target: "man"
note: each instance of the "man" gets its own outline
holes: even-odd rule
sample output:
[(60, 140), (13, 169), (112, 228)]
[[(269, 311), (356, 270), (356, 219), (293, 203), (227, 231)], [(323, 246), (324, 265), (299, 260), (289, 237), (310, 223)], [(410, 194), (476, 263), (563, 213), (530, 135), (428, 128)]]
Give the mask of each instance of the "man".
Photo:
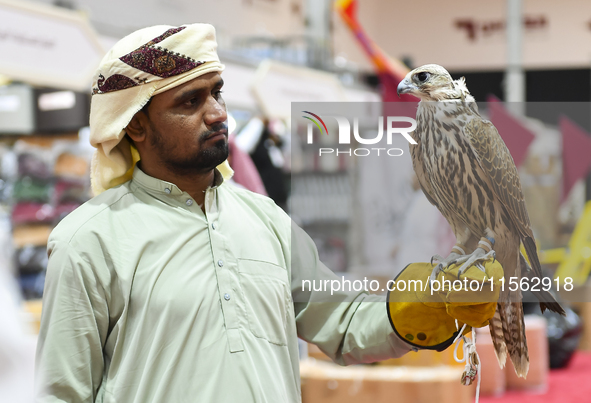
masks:
[[(228, 148), (225, 104), (221, 95), (223, 83), (213, 27), (202, 23), (178, 27), (156, 26), (140, 30), (119, 41), (102, 60), (96, 75), (90, 117), (92, 143), (97, 149), (92, 162), (92, 186), (96, 196), (64, 219), (53, 231), (48, 242), (49, 260), (37, 357), (40, 402), (148, 403), (153, 402), (300, 402), (298, 336), (317, 345), (336, 362), (345, 365), (397, 357), (417, 348), (443, 349), (450, 345), (457, 331), (455, 318), (471, 326), (483, 326), (492, 315), (495, 304), (466, 305), (466, 295), (451, 317), (445, 311), (454, 305), (414, 292), (390, 293), (391, 301), (362, 292), (321, 292), (303, 286), (305, 279), (322, 285), (338, 278), (319, 261), (315, 244), (269, 198), (226, 185), (225, 181), (233, 174), (226, 162)], [(402, 273), (410, 279), (426, 278), (434, 266), (414, 264)], [(430, 304), (407, 303), (416, 299)]]
[(202, 23), (176, 27), (157, 26), (140, 30), (121, 40), (104, 58), (97, 72), (91, 111), (91, 140), (97, 149), (92, 166), (92, 186), (97, 196), (64, 219), (51, 234), (48, 249), (50, 254), (38, 351), (38, 375), (46, 390), (39, 400), (46, 402), (300, 402), (300, 387), (297, 336), (317, 345), (341, 365), (366, 362), (400, 356), (413, 348), (396, 335), (388, 319), (383, 299), (362, 293), (338, 293), (327, 302), (321, 294), (302, 289), (302, 279), (335, 279), (334, 274), (319, 262), (315, 244), (270, 199), (223, 183), (232, 173), (224, 162), (228, 153), (225, 105), (221, 94), (223, 83), (213, 27)]

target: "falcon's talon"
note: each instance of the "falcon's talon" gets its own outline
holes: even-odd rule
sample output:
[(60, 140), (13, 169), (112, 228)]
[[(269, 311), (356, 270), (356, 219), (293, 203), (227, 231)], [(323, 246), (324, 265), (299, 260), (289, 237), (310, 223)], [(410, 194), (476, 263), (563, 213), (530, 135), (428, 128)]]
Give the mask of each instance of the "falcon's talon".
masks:
[(431, 263), (432, 265), (434, 260), (440, 262), (434, 267), (430, 277), (430, 286), (432, 287), (433, 282), (437, 280), (437, 275), (441, 272), (448, 268), (453, 264), (455, 264), (458, 258), (462, 256), (454, 252), (452, 252), (445, 258), (437, 254), (433, 255), (431, 259)]
[(437, 261), (441, 262), (446, 260), (441, 256), (442, 255), (436, 254), (432, 256), (430, 263), (433, 264), (433, 261)]
[(493, 249), (487, 253), (481, 248), (477, 248), (475, 251), (468, 255), (465, 255), (457, 259), (459, 263), (463, 263), (463, 264), (458, 271), (458, 279), (470, 266), (474, 265), (481, 270), (485, 272), (484, 267), (482, 268), (478, 267), (478, 264), (474, 264), (480, 261), (485, 261), (490, 259), (494, 259), (496, 255)]
[(430, 276), (430, 286), (432, 290), (433, 288), (433, 284), (437, 279), (437, 275), (441, 272), (443, 271), (443, 266), (440, 262), (433, 270)]

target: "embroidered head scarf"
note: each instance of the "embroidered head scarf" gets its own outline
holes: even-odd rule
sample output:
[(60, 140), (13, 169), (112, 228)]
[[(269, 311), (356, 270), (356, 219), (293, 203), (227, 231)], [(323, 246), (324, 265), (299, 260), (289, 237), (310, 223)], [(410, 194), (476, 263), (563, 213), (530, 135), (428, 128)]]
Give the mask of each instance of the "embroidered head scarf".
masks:
[[(152, 96), (159, 94), (208, 73), (221, 71), (225, 68), (220, 62), (216, 51), (217, 47), (214, 27), (208, 24), (191, 24), (178, 27), (164, 26), (153, 26), (136, 31), (119, 41), (103, 58), (95, 75), (93, 84), (90, 117), (90, 142), (96, 148), (91, 165), (91, 185), (95, 195), (131, 179), (134, 167), (139, 159), (139, 154), (125, 136), (125, 129), (135, 114), (143, 108)], [(227, 180), (233, 172), (226, 161), (217, 168)]]

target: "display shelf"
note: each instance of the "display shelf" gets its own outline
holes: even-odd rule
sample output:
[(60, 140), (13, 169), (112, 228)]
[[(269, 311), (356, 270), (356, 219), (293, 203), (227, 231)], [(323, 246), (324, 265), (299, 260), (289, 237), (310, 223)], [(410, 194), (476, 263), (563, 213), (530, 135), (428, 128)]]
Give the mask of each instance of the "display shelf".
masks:
[(36, 132), (28, 135), (11, 136), (5, 135), (0, 138), (0, 178), (7, 189), (1, 200), (10, 217), (12, 239), (10, 247), (14, 249), (15, 272), (24, 299), (37, 299), (42, 297), (47, 261), (46, 248), (49, 236), (55, 225), (64, 217), (89, 198), (89, 177), (90, 155), (87, 148), (80, 144), (78, 133), (64, 132), (47, 135)]
[(13, 229), (13, 241), (15, 248), (22, 248), (26, 246), (42, 246), (46, 245), (53, 226), (49, 225), (21, 225), (23, 226), (18, 226)]

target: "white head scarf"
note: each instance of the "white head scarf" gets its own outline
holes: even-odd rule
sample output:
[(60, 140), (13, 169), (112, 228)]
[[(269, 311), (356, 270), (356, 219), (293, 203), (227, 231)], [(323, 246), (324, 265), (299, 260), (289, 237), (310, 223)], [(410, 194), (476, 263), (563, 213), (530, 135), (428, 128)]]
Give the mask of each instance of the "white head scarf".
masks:
[[(90, 117), (90, 142), (96, 148), (91, 165), (91, 185), (95, 195), (131, 179), (134, 167), (139, 159), (139, 154), (125, 137), (125, 129), (135, 114), (142, 109), (152, 96), (166, 91), (210, 72), (221, 72), (224, 68), (218, 58), (214, 27), (208, 24), (191, 24), (178, 27), (166, 26), (154, 26), (139, 30), (120, 40), (103, 58), (94, 78)], [(233, 172), (226, 161), (217, 168), (227, 180)]]

